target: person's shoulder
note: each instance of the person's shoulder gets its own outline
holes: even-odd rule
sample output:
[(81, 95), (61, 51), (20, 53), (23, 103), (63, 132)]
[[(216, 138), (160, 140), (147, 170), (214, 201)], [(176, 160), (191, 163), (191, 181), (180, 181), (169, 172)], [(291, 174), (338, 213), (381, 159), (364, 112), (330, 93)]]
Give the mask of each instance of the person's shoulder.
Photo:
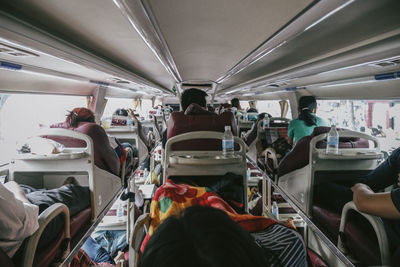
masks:
[(294, 119), (289, 122), (289, 127), (293, 127), (299, 125), (299, 123), (302, 121), (299, 119)]

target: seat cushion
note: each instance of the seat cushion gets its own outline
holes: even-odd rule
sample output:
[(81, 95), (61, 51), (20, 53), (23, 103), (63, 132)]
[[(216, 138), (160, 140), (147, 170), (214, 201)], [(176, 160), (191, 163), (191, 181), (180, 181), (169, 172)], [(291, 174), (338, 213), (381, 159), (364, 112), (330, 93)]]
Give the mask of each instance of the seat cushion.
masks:
[[(53, 243), (45, 248), (38, 251), (36, 253), (34, 261), (34, 266), (38, 266), (43, 267), (50, 266), (53, 262), (58, 260), (61, 256), (62, 252), (62, 243), (65, 238), (65, 233), (63, 229), (57, 237)], [(77, 242), (81, 239), (83, 235), (88, 229), (90, 226), (91, 210), (90, 206), (70, 218), (71, 249), (73, 248)]]
[(321, 229), (334, 244), (336, 244), (338, 239), (340, 223), (341, 218), (341, 214), (331, 211), (328, 209), (322, 206), (318, 205), (314, 205), (312, 208), (313, 221), (318, 225)]
[(375, 232), (373, 228), (369, 222), (365, 218), (354, 211), (349, 211), (347, 222), (345, 228), (345, 242), (346, 246), (351, 254), (364, 265), (381, 265), (381, 261), (379, 247), (377, 237)]

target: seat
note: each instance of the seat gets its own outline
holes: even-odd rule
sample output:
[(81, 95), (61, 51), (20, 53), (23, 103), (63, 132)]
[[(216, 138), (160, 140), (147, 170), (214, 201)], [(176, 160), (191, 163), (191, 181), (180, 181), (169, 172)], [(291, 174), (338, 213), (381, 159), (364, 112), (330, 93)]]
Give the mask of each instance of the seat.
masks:
[[(288, 125), (290, 120), (286, 118), (272, 117), (270, 120), (270, 126), (266, 129), (264, 129), (262, 120), (258, 121), (256, 125), (250, 131), (246, 136), (246, 143), (249, 147), (248, 155), (253, 161), (257, 162), (258, 166), (272, 176), (275, 172), (279, 159), (276, 153), (273, 149), (270, 149), (272, 144), (280, 137), (287, 139)], [(263, 150), (267, 149), (267, 153), (266, 157), (259, 156), (257, 150), (256, 146), (256, 142), (260, 142)]]
[(389, 247), (388, 238), (381, 218), (379, 217), (363, 213), (358, 211), (353, 201), (349, 201), (344, 207), (342, 211), (339, 233), (338, 246), (342, 251), (344, 253), (356, 259), (362, 263), (360, 264), (371, 265), (390, 265), (391, 259), (391, 253)]
[[(231, 112), (225, 112), (219, 115), (198, 108), (198, 106), (191, 104), (188, 108), (185, 113), (181, 111), (171, 113), (168, 123), (167, 140), (175, 136), (185, 133), (195, 131), (213, 131), (222, 133), (225, 131), (224, 126), (231, 126), (231, 130), (234, 136), (237, 136), (237, 128), (235, 118)], [(192, 140), (178, 143), (173, 145), (173, 150), (187, 150), (187, 149), (200, 151), (215, 150), (222, 150), (221, 142), (216, 140), (209, 140), (199, 139), (197, 140)]]
[[(16, 155), (9, 168), (10, 180), (15, 180), (17, 183), (29, 185), (35, 188), (59, 188), (68, 176), (74, 176), (80, 185), (89, 187), (91, 196), (92, 220), (95, 221), (98, 215), (106, 208), (109, 203), (122, 188), (122, 183), (121, 178), (94, 165), (94, 145), (92, 140), (89, 136), (76, 131), (57, 128), (44, 129), (38, 133), (38, 136), (46, 136), (65, 142), (75, 147), (66, 147), (62, 152), (57, 154), (39, 155), (29, 153)], [(84, 143), (86, 147), (78, 147), (75, 145)], [(111, 152), (116, 155), (114, 151)], [(119, 160), (117, 156), (118, 164)]]
[[(367, 171), (375, 169), (378, 164), (378, 160), (382, 158), (382, 154), (377, 139), (371, 136), (362, 133), (341, 129), (339, 129), (339, 155), (328, 155), (325, 153), (327, 132), (329, 131), (330, 127), (316, 127), (311, 136), (306, 136), (299, 140), (294, 147), (281, 161), (278, 168), (277, 183), (289, 196), (308, 216), (312, 217), (313, 193), (314, 185), (318, 179), (322, 179), (337, 175), (336, 171), (344, 173), (352, 171)], [(374, 147), (369, 149), (369, 141), (374, 142)], [(336, 169), (339, 164), (341, 166), (340, 170)]]
[[(64, 123), (60, 123), (51, 125), (50, 128), (61, 128), (70, 130), (78, 132), (84, 134), (88, 135), (93, 141), (94, 155), (94, 161), (96, 166), (102, 169), (112, 173), (116, 175), (120, 175), (120, 163), (118, 157), (110, 145), (108, 139), (107, 135), (104, 129), (99, 125), (95, 123), (87, 122), (79, 122), (76, 127), (71, 127)], [(78, 140), (67, 136), (53, 136), (45, 135), (42, 137), (51, 139), (60, 143), (67, 147), (85, 147), (86, 143), (82, 140)]]

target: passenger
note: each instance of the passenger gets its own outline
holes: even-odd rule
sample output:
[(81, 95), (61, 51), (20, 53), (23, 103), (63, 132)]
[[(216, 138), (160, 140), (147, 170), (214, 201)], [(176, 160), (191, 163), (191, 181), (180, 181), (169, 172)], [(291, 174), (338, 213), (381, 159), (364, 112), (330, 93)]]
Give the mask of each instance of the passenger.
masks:
[[(199, 187), (175, 183), (171, 180), (167, 180), (163, 185), (158, 188), (152, 200), (150, 210), (150, 226), (140, 249), (144, 254), (148, 253), (154, 256), (155, 262), (149, 255), (149, 263), (142, 266), (158, 266), (157, 264), (162, 262), (162, 258), (154, 255), (162, 251), (161, 255), (165, 256), (169, 251), (174, 257), (169, 257), (165, 266), (175, 266), (172, 262), (176, 260), (177, 266), (202, 266), (201, 263), (208, 263), (203, 266), (252, 266), (252, 261), (246, 262), (236, 259), (232, 255), (240, 255), (244, 261), (248, 261), (247, 256), (241, 255), (247, 253), (245, 247), (250, 246), (243, 236), (243, 231), (238, 230), (238, 225), (251, 234), (254, 240), (265, 252), (267, 262), (274, 266), (306, 266), (306, 250), (301, 236), (294, 230), (280, 224), (270, 218), (237, 213), (225, 200), (207, 187)], [(183, 212), (183, 224), (175, 224), (176, 218), (166, 227), (162, 225), (170, 218), (179, 214)], [(209, 208), (194, 207), (203, 206), (217, 208), (229, 216), (230, 220), (222, 219), (217, 213), (222, 213)], [(185, 261), (186, 257), (192, 257), (200, 262)], [(190, 221), (185, 221), (186, 211), (190, 211)], [(169, 201), (168, 205), (164, 205), (166, 196)], [(212, 250), (208, 259), (208, 249)], [(162, 234), (157, 233), (161, 226), (161, 230)], [(177, 225), (176, 229), (170, 225)], [(277, 256), (271, 258), (271, 254)]]
[[(323, 204), (338, 212), (340, 212), (345, 204), (349, 201), (354, 200), (355, 205), (360, 211), (381, 217), (385, 226), (391, 249), (400, 248), (400, 190), (399, 186), (400, 180), (400, 146), (381, 164), (374, 170), (364, 177), (360, 179), (352, 186), (348, 186), (323, 180), (315, 189), (315, 201)], [(393, 185), (393, 189), (389, 192), (377, 192)]]
[(204, 206), (193, 206), (184, 210), (177, 216), (172, 216), (167, 219), (159, 226), (150, 239), (143, 254), (139, 260), (139, 267), (188, 266), (212, 266), (216, 267), (223, 266), (307, 266), (304, 244), (295, 231), (279, 224), (272, 225), (262, 231), (250, 234), (244, 228), (234, 221), (223, 211), (215, 208)]
[[(53, 204), (58, 203), (62, 203), (68, 206), (71, 216), (75, 215), (90, 205), (90, 195), (89, 188), (77, 185), (75, 179), (69, 178), (62, 187), (56, 189), (46, 190), (43, 189), (39, 190), (31, 188), (27, 186), (20, 186), (13, 181), (8, 182), (4, 184), (0, 183), (0, 247), (11, 259), (14, 255), (21, 245), (24, 239), (32, 235), (38, 228), (38, 215)], [(64, 223), (63, 215), (59, 215), (46, 227), (43, 233), (39, 243), (38, 247), (46, 247), (56, 238)]]
[[(191, 89), (187, 89), (182, 93), (181, 98), (181, 103), (182, 111), (186, 112), (189, 106), (191, 106), (197, 109), (197, 113), (212, 114), (216, 114), (208, 111), (207, 106), (207, 100), (206, 102), (207, 93), (199, 89), (193, 88), (189, 88)], [(162, 144), (163, 148), (164, 148), (167, 141), (167, 128), (163, 133), (162, 140)]]
[(110, 253), (90, 236), (86, 241), (79, 252), (83, 255), (77, 259), (73, 259), (77, 262), (72, 264), (70, 267), (77, 266), (82, 266), (83, 261), (86, 261), (90, 266), (95, 265), (101, 265), (105, 264), (119, 267), (119, 266), (123, 267), (124, 258), (124, 254), (122, 251), (118, 251), (118, 252), (114, 258), (110, 255)]
[[(94, 157), (95, 165), (100, 168), (114, 174), (118, 176), (120, 173), (120, 159), (116, 153), (110, 145), (108, 137), (104, 129), (99, 125), (95, 124), (95, 118), (94, 113), (90, 110), (86, 108), (80, 107), (82, 108), (74, 108), (67, 116), (65, 122), (53, 124), (49, 128), (63, 128), (77, 131), (86, 134), (93, 139), (94, 153)], [(54, 138), (57, 142), (64, 143), (58, 138)]]
[(299, 110), (299, 115), (298, 119), (292, 120), (289, 124), (288, 131), (288, 135), (291, 145), (293, 145), (300, 139), (305, 136), (310, 135), (315, 127), (320, 126), (327, 126), (326, 122), (321, 118), (316, 116), (316, 110), (317, 104), (316, 100), (314, 96), (302, 96), (299, 101), (299, 105), (298, 112)]
[(233, 98), (231, 101), (231, 103), (232, 107), (233, 107), (240, 111), (241, 110), (242, 110), (239, 99), (237, 98)]
[(249, 109), (246, 111), (249, 113), (258, 113), (258, 110), (256, 109), (256, 105), (255, 101), (251, 101), (247, 102), (249, 103)]

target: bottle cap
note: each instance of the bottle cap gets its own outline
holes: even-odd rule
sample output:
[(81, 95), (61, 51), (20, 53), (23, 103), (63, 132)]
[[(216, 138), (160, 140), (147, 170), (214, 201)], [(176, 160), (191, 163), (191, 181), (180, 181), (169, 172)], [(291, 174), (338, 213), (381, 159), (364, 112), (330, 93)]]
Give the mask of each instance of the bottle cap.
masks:
[(231, 126), (225, 126), (225, 131), (230, 130), (231, 130)]

